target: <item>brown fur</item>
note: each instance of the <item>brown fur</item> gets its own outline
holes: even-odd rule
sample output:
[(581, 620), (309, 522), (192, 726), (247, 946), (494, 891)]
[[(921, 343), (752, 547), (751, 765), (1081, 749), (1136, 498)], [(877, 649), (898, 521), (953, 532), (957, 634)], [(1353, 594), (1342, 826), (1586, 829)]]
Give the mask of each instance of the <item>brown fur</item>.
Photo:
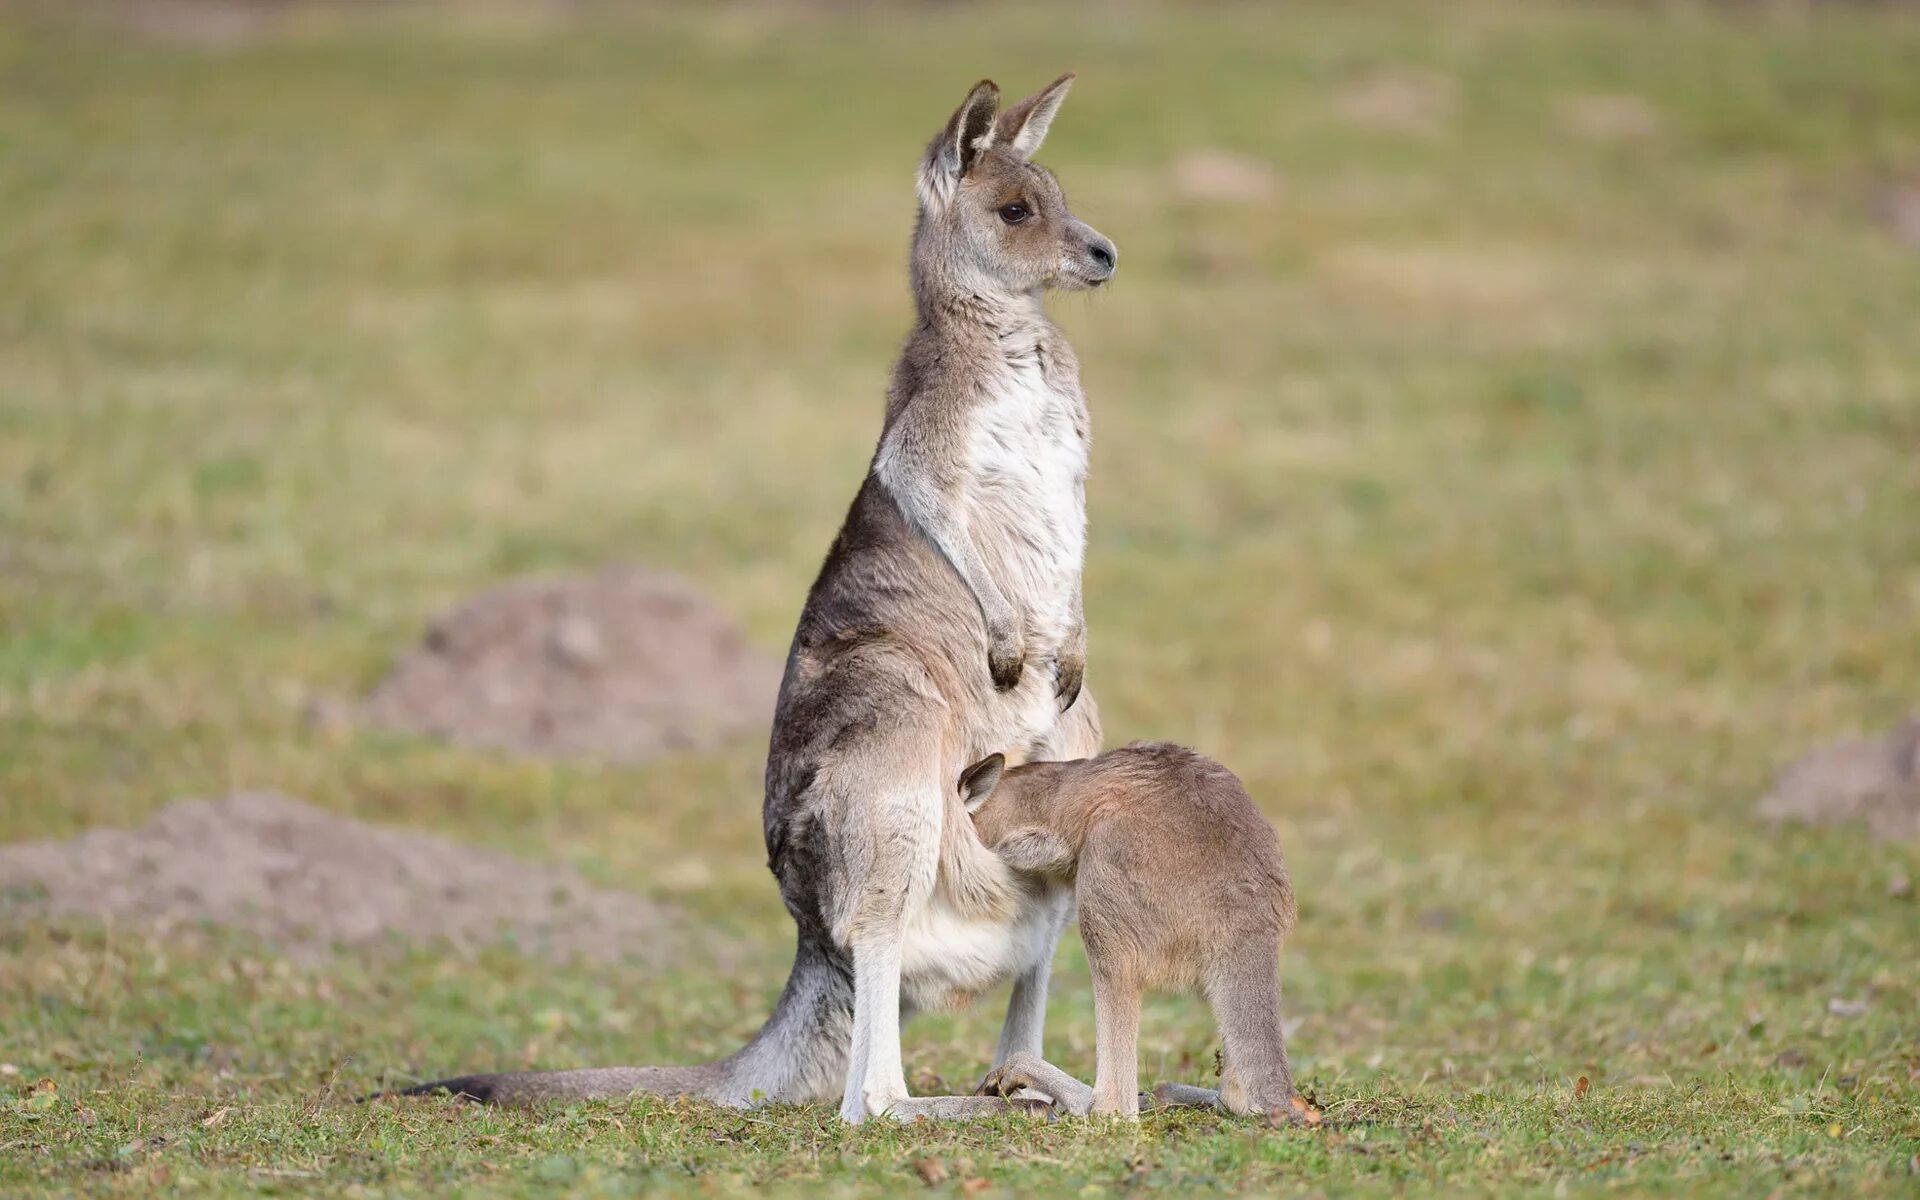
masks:
[(1137, 1116), (1137, 1037), (1141, 994), (1147, 989), (1200, 990), (1210, 1000), (1226, 1042), (1221, 1092), (1202, 1094), (1231, 1111), (1293, 1114), (1293, 1086), (1281, 1028), (1277, 968), (1280, 945), (1295, 922), (1294, 896), (1275, 832), (1230, 770), (1190, 749), (1162, 743), (1137, 743), (1094, 758), (1071, 762), (1032, 763), (1002, 772), (993, 757), (969, 770), (962, 782), (979, 836), (1013, 867), (1072, 888), (1094, 981), (1098, 1028), (1098, 1075), (1091, 1091), (1043, 1062), (1012, 1060), (987, 1077), (986, 1091), (1033, 1087), (1076, 1111)]

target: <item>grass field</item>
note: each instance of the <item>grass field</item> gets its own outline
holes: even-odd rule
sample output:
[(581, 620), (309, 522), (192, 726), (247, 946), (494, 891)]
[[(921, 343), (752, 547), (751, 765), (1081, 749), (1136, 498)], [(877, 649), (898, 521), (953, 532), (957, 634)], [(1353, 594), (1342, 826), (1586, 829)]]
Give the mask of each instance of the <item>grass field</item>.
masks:
[[(1920, 702), (1920, 256), (1881, 219), (1886, 189), (1920, 175), (1920, 20), (1903, 10), (1471, 4), (1426, 7), (966, 8), (425, 13), (298, 9), (283, 25), (157, 38), (33, 5), (0, 14), (0, 841), (138, 824), (171, 800), (267, 786), (349, 814), (575, 865), (596, 880), (672, 901), (747, 947), (730, 969), (544, 966), (504, 950), (304, 964), (224, 935), (172, 940), (70, 924), (0, 934), (0, 1191), (146, 1194), (162, 1182), (226, 1192), (639, 1191), (1012, 1192), (1473, 1190), (1909, 1194), (1920, 1184), (1920, 910), (1893, 882), (1920, 874), (1920, 852), (1847, 830), (1770, 830), (1751, 811), (1774, 770), (1804, 747), (1892, 723)], [(826, 1107), (737, 1113), (637, 1101), (529, 1115), (439, 1103), (351, 1105), (372, 1085), (465, 1067), (690, 1061), (731, 1049), (759, 1023), (783, 977), (790, 929), (763, 864), (756, 743), (631, 769), (522, 762), (302, 723), (311, 699), (362, 692), (444, 604), (509, 575), (634, 558), (689, 573), (777, 654), (872, 447), (886, 368), (910, 316), (903, 268), (917, 152), (978, 76), (1022, 94), (1070, 66), (1082, 75), (1043, 156), (1123, 257), (1113, 290), (1056, 310), (1079, 350), (1096, 426), (1088, 579), (1091, 673), (1110, 735), (1190, 741), (1238, 768), (1282, 830), (1303, 908), (1285, 966), (1298, 1074), (1329, 1115), (1312, 1134), (1189, 1115), (1107, 1124), (842, 1129)], [(987, 1062), (999, 996), (907, 1027), (915, 1086), (971, 1085)], [(1167, 999), (1148, 1008), (1143, 1076), (1204, 1080), (1217, 1039), (1198, 1005)], [(1278, 175), (1264, 201), (1194, 198), (1170, 165), (1196, 147), (1257, 156)], [(1050, 1056), (1089, 1075), (1093, 1025), (1085, 963), (1069, 938), (1050, 1007)]]

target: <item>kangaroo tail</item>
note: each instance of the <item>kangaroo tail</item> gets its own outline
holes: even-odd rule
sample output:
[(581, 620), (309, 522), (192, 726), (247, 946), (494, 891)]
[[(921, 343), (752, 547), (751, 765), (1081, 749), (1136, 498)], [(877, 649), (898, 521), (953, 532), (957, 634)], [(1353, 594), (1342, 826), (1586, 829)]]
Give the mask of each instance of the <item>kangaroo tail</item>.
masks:
[(687, 1067), (614, 1067), (467, 1075), (376, 1094), (402, 1096), (450, 1094), (458, 1098), (496, 1105), (529, 1105), (549, 1101), (574, 1101), (622, 1098), (637, 1093), (667, 1097), (702, 1096), (724, 1091), (727, 1062), (723, 1061)]
[(1295, 1091), (1281, 1023), (1277, 943), (1269, 942), (1263, 945), (1243, 945), (1213, 971), (1206, 990), (1226, 1045), (1220, 1103), (1235, 1114), (1288, 1112)]
[(725, 1106), (742, 1108), (769, 1102), (800, 1102), (838, 1097), (844, 1080), (851, 1042), (852, 988), (849, 966), (803, 930), (791, 974), (770, 1018), (744, 1048), (716, 1062), (680, 1067), (613, 1067), (465, 1075), (363, 1097), (445, 1094), (490, 1104), (511, 1105), (622, 1098), (636, 1093), (666, 1097), (694, 1096)]

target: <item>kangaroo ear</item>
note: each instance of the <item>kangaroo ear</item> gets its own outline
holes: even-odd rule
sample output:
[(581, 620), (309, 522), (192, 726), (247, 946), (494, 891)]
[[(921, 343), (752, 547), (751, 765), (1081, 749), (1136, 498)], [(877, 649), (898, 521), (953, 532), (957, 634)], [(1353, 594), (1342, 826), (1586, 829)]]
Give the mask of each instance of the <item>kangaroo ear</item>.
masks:
[(1045, 138), (1052, 122), (1075, 78), (1074, 74), (1070, 72), (1061, 76), (1048, 86), (1001, 114), (998, 120), (997, 140), (1007, 143), (1013, 151), (1023, 159), (1029, 159), (1037, 152)]
[(1036, 874), (1065, 874), (1072, 871), (1074, 866), (1073, 852), (1065, 840), (1052, 830), (1036, 826), (1017, 828), (992, 849), (1010, 866), (1019, 871)]
[(995, 753), (966, 769), (962, 774), (959, 787), (965, 798), (965, 806), (969, 813), (976, 811), (992, 795), (1002, 776), (1005, 765), (1004, 754)]
[(943, 205), (952, 199), (959, 182), (982, 153), (991, 147), (995, 134), (995, 118), (999, 102), (999, 90), (991, 80), (982, 80), (971, 91), (930, 145), (920, 167), (918, 182), (923, 203), (933, 206)]

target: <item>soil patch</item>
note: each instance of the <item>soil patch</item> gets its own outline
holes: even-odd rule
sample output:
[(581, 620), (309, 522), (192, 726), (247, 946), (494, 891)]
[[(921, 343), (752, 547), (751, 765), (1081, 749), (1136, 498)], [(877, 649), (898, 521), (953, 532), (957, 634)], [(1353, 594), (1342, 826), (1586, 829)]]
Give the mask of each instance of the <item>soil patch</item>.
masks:
[(781, 674), (781, 663), (749, 646), (738, 629), (691, 585), (670, 574), (619, 565), (594, 574), (518, 580), (474, 596), (432, 623), (419, 647), (406, 655), (362, 707), (361, 717), (371, 724), (444, 738), (459, 744), (539, 756), (599, 758), (619, 762), (637, 762), (665, 751), (706, 748), (736, 737), (766, 735)]
[(1280, 179), (1271, 166), (1254, 157), (1217, 149), (1196, 149), (1183, 154), (1172, 163), (1169, 173), (1174, 189), (1184, 198), (1197, 201), (1226, 203), (1267, 201), (1276, 196), (1280, 188)]
[(1876, 209), (1889, 232), (1904, 246), (1911, 250), (1920, 251), (1920, 178), (1907, 183), (1889, 186), (1883, 189), (1876, 200)]
[(61, 914), (139, 923), (168, 931), (211, 923), (262, 936), (301, 956), (395, 939), (448, 943), (461, 950), (509, 939), (525, 951), (547, 957), (611, 960), (628, 956), (657, 965), (675, 956), (683, 941), (674, 912), (637, 896), (592, 887), (568, 869), (529, 863), (420, 834), (378, 828), (271, 793), (243, 793), (216, 800), (171, 804), (140, 830), (96, 829), (64, 843), (40, 842), (0, 846), (0, 925)]
[(1367, 72), (1348, 83), (1335, 98), (1336, 109), (1351, 123), (1380, 131), (1410, 134), (1433, 134), (1451, 122), (1459, 106), (1459, 86), (1454, 79), (1431, 71), (1381, 68)]
[(1644, 99), (1630, 94), (1594, 93), (1569, 97), (1562, 103), (1560, 111), (1562, 124), (1571, 133), (1597, 141), (1630, 141), (1650, 138), (1661, 131), (1660, 114)]
[(1821, 825), (1863, 821), (1876, 837), (1901, 840), (1920, 839), (1920, 715), (1884, 735), (1841, 742), (1810, 753), (1787, 768), (1759, 806), (1762, 817)]

